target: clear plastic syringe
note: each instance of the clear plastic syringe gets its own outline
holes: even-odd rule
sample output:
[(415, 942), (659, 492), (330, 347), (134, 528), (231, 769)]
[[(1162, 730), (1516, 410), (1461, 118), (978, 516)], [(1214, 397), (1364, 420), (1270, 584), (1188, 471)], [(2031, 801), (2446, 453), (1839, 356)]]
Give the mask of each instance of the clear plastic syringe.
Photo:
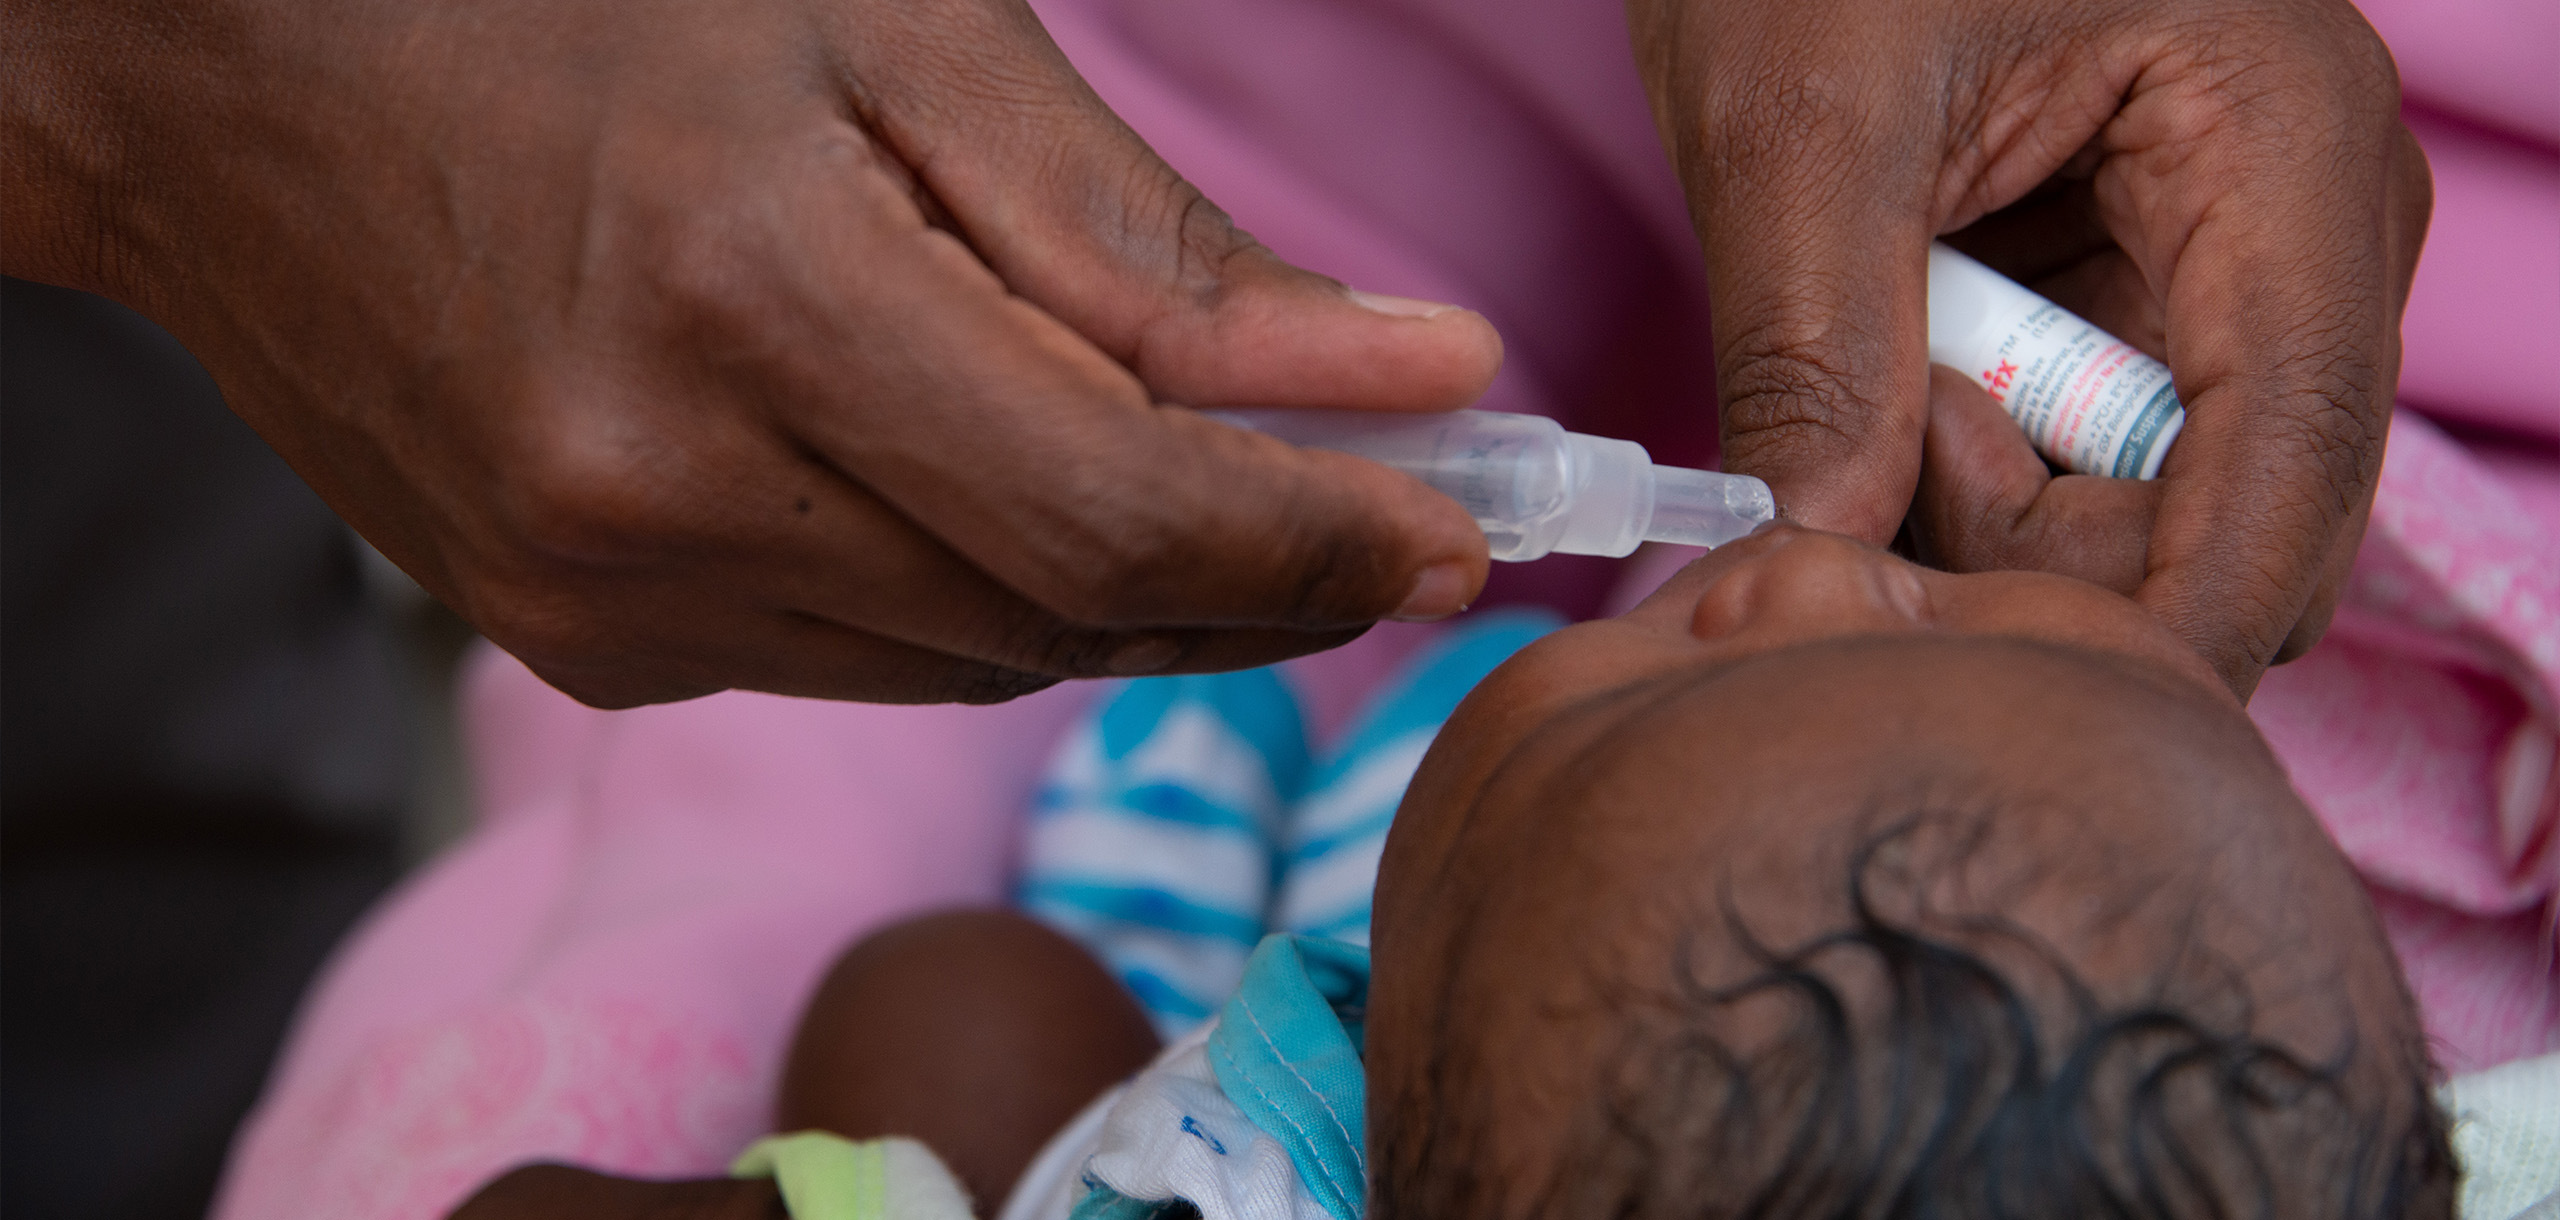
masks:
[(1758, 478), (1651, 464), (1647, 451), (1638, 443), (1569, 432), (1545, 417), (1471, 410), (1421, 414), (1322, 409), (1218, 409), (1203, 414), (1304, 447), (1349, 453), (1409, 473), (1464, 506), (1487, 534), (1492, 559), (1527, 562), (1554, 552), (1617, 557), (1629, 554), (1644, 540), (1711, 547), (1739, 538), (1775, 516), (1772, 491)]

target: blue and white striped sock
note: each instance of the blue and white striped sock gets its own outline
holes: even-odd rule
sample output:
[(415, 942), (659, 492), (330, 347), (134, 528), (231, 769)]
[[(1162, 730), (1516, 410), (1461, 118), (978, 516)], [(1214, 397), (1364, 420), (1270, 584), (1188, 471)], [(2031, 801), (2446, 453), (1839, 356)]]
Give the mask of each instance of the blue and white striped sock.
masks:
[(1419, 763), (1457, 704), (1491, 671), (1530, 642), (1562, 625), (1562, 619), (1542, 610), (1508, 609), (1475, 615), (1410, 662), (1316, 770), (1282, 830), (1279, 891), (1273, 909), (1272, 930), (1324, 937), (1366, 946), (1379, 860), (1390, 824)]
[(1145, 679), (1124, 683), (1073, 729), (1052, 761), (1029, 827), (1019, 898), (1021, 907), (1092, 949), (1136, 997), (1168, 1039), (1212, 1015), (1240, 981), (1247, 958), (1262, 937), (1276, 874), (1276, 846), (1284, 812), (1298, 795), (1310, 764), (1301, 707), (1275, 671), (1264, 669), (1236, 673)]
[(1247, 958), (1266, 931), (1298, 932), (1366, 945), (1377, 866), (1385, 835), (1416, 766), (1456, 704), (1494, 667), (1561, 621), (1544, 612), (1509, 610), (1473, 616), (1411, 661), (1381, 692), (1319, 769), (1311, 763), (1300, 706), (1274, 670), (1136, 680), (1120, 685), (1074, 728), (1051, 763), (1031, 821), (1018, 900), (1024, 909), (1090, 948), (1132, 992), (1166, 1038), (1176, 1037), (1216, 1011), (1242, 978)]

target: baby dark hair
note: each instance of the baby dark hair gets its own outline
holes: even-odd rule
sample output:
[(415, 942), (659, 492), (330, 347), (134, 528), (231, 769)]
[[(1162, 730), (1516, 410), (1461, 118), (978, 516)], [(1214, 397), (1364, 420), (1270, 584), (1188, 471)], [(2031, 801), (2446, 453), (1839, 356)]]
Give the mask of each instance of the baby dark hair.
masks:
[(1868, 820), (1836, 884), (1846, 920), (1830, 932), (1766, 944), (1727, 886), (1678, 938), (1661, 982), (1593, 981), (1590, 993), (1609, 1014), (1588, 1093), (1562, 1109), (1571, 1116), (1545, 1169), (1521, 1174), (1489, 1168), (1471, 1076), (1499, 1065), (1436, 1063), (1416, 1114), (1374, 1114), (1378, 1170), (1372, 1214), (1380, 1220), (1799, 1220), (2140, 1218), (2451, 1217), (2456, 1176), (2443, 1115), (2430, 1098), (2426, 1057), (2415, 1028), (2363, 1029), (2342, 1013), (2346, 1033), (2312, 1058), (2253, 1029), (2252, 962), (2226, 961), (2188, 937), (2138, 995), (2104, 998), (2066, 954), (1996, 909), (1933, 910), (1930, 875), (1980, 850), (1992, 818), (1910, 813)]

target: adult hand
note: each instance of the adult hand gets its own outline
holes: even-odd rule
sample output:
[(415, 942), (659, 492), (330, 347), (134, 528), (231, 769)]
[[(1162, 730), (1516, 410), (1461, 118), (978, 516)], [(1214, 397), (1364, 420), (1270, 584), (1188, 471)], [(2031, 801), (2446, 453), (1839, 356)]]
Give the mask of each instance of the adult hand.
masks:
[(1499, 339), (1474, 313), (1359, 293), (1279, 261), (1168, 168), (1088, 90), (1020, 0), (437, 0), (381, 5), (274, 0), (28, 1), (5, 17), (8, 272), (115, 296), (170, 328), (207, 364), (237, 409), (375, 546), (555, 685), (602, 706), (675, 699), (729, 687), (880, 701), (997, 700), (1073, 675), (1245, 667), (1336, 644), (1383, 615), (1428, 617), (1460, 609), (1484, 575), (1483, 539), (1461, 509), (1400, 474), (1215, 425), (1169, 402), (1442, 409), (1472, 400), (1499, 364)]
[[(1769, 478), (1789, 516), (1882, 543), (1911, 507), (1931, 415), (1925, 344), (1925, 243), (1963, 229), (1955, 243), (2170, 363), (2189, 417), (2155, 490), (1967, 465), (1981, 429), (1937, 445), (1936, 559), (1960, 570), (2021, 565), (2110, 577), (2196, 646), (2244, 698), (2268, 663), (2306, 649), (2324, 629), (2371, 501), (2398, 367), (2398, 325), (2430, 205), (2426, 166), (2398, 117), (2397, 77), (2379, 40), (2343, 0), (1630, 0), (1631, 26), (1660, 126), (1687, 188), (1708, 264), (1727, 467)], [(2138, 563), (2085, 552), (2092, 538), (2132, 544)]]

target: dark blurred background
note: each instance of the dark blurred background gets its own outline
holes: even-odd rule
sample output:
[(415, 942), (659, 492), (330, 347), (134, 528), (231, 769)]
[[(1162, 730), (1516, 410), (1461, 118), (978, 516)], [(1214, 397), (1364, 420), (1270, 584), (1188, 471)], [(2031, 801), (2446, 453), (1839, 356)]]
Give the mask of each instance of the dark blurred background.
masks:
[(211, 380), (173, 338), (126, 309), (92, 296), (9, 279), (0, 283), (0, 1212), (10, 1220), (192, 1220), (203, 1215), (232, 1133), (257, 1091), (303, 987), (338, 937), (403, 870), (462, 824), (449, 701), (451, 666), (468, 630), (370, 552), (248, 427), (228, 412)]

